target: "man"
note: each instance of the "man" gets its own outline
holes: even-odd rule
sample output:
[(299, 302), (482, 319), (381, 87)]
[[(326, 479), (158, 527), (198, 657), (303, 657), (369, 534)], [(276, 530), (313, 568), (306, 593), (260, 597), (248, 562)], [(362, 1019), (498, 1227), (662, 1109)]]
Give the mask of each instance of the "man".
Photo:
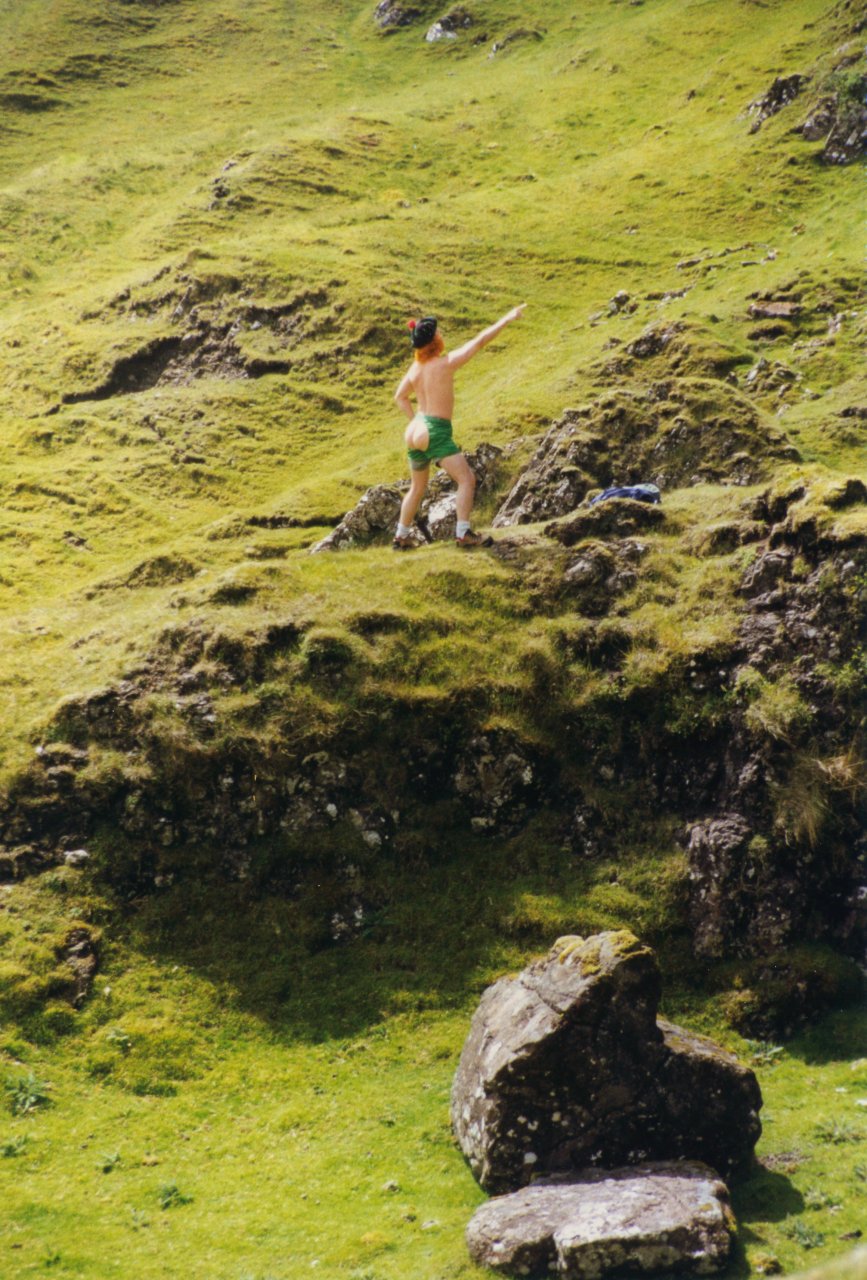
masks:
[[(521, 317), (526, 303), (514, 308), (494, 324), (454, 351), (445, 354), (443, 338), (437, 331), (437, 319), (430, 317), (409, 323), (414, 354), (414, 362), (398, 386), (394, 399), (410, 420), (405, 435), (411, 472), (411, 486), (403, 501), (393, 546), (395, 550), (411, 550), (417, 545), (411, 533), (411, 525), (429, 480), (431, 460), (441, 466), (456, 483), (456, 543), (461, 548), (481, 546), (486, 540), (470, 529), (470, 517), (475, 493), (475, 477), (464, 454), (453, 439), (451, 421), (454, 405), (454, 374), (514, 320)], [(417, 403), (417, 412), (412, 405), (413, 395)]]

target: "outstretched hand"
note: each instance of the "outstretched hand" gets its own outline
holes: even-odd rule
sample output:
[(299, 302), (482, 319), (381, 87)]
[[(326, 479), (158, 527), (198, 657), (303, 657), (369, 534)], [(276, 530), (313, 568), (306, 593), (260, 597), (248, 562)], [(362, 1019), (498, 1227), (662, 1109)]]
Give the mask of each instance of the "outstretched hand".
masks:
[(508, 313), (506, 319), (510, 321), (520, 319), (527, 304), (520, 304), (514, 308)]

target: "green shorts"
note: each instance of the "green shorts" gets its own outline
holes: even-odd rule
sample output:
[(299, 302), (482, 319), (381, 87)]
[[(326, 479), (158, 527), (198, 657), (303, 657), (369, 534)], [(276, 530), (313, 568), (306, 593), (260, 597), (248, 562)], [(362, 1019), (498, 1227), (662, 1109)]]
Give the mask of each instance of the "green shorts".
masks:
[(420, 413), (415, 416), (426, 423), (429, 433), (429, 442), (427, 450), (409, 449), (407, 452), (412, 470), (421, 470), (427, 468), (431, 462), (439, 462), (442, 458), (461, 453), (461, 448), (454, 441), (452, 435), (452, 424), (450, 420)]

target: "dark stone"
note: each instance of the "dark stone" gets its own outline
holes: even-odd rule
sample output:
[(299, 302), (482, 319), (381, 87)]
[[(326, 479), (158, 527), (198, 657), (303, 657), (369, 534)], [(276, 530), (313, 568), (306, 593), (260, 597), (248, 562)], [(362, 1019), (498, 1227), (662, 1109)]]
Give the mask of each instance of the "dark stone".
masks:
[[(728, 889), (734, 866), (738, 867), (747, 861), (749, 843), (754, 833), (742, 815), (732, 813), (694, 825), (689, 836), (688, 853), (690, 872), (690, 910), (694, 951), (699, 956), (718, 958), (724, 954), (727, 942), (737, 917), (738, 904)], [(779, 625), (774, 617), (774, 630)]]
[(59, 951), (59, 958), (66, 963), (72, 972), (70, 988), (70, 997), (75, 1007), (81, 1007), (89, 994), (99, 961), (96, 941), (89, 929), (82, 927), (71, 929)]
[(410, 25), (421, 17), (421, 11), (415, 8), (402, 5), (392, 0), (383, 0), (377, 5), (373, 15), (375, 24), (386, 32)]
[(682, 330), (683, 326), (676, 322), (666, 327), (657, 327), (651, 328), (627, 345), (625, 349), (628, 354), (639, 359), (646, 359), (660, 354)]
[(542, 768), (540, 762), (531, 755), (528, 747), (509, 731), (503, 729), (489, 731), (472, 737), (458, 759), (452, 781), (455, 791), (470, 810), (472, 828), (477, 831), (499, 831), (513, 829), (525, 821), (539, 795), (542, 784)]
[(837, 114), (826, 141), (820, 157), (823, 164), (846, 165), (859, 160), (867, 151), (867, 105), (864, 100), (867, 89), (867, 76), (860, 81), (859, 97), (838, 101)]
[(757, 596), (775, 587), (780, 581), (788, 578), (791, 574), (794, 555), (792, 551), (787, 549), (780, 549), (762, 554), (748, 567), (743, 576), (739, 589), (745, 596)]
[(807, 118), (800, 127), (799, 131), (806, 141), (818, 141), (826, 138), (836, 122), (836, 99), (832, 97), (826, 97), (821, 100), (811, 111)]
[(750, 132), (758, 131), (763, 121), (771, 117), (788, 105), (799, 95), (810, 80), (810, 75), (794, 74), (786, 77), (777, 77), (765, 93), (750, 104), (749, 113), (756, 116)]
[(626, 930), (586, 939), (561, 938), (549, 954), (513, 979), (503, 978), (484, 992), (464, 1048), (452, 1090), (452, 1123), (460, 1145), (483, 1188), (498, 1193), (526, 1185), (535, 1174), (567, 1172), (595, 1165), (610, 1167), (656, 1159), (697, 1158), (727, 1173), (746, 1166), (760, 1132), (761, 1095), (754, 1074), (712, 1043), (655, 1019), (661, 983), (653, 953)]

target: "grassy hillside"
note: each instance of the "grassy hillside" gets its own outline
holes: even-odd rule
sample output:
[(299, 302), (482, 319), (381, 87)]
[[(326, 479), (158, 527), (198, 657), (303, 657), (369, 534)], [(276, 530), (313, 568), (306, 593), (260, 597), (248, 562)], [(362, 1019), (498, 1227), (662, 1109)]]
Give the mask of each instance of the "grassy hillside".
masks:
[[(0, 76), (0, 492), (0, 783), (16, 798), (35, 749), (90, 752), (76, 784), (99, 798), (214, 782), (226, 762), (252, 773), (251, 797), (341, 741), (371, 790), (401, 786), (397, 766), (428, 725), (448, 758), (465, 723), (519, 736), (626, 833), (584, 858), (565, 842), (554, 802), (516, 831), (474, 831), (448, 795), (394, 794), (404, 823), (382, 851), (350, 822), (237, 848), (230, 823), (193, 847), (162, 830), (119, 829), (107, 800), (86, 871), (60, 867), (2, 888), (3, 1065), (11, 1107), (0, 1137), (2, 1275), (287, 1280), (310, 1273), (364, 1280), (471, 1276), (461, 1232), (480, 1195), (449, 1137), (445, 1102), (469, 1016), (483, 985), (564, 933), (627, 925), (658, 947), (672, 1015), (720, 1036), (755, 1062), (766, 1094), (764, 1167), (734, 1196), (742, 1227), (732, 1277), (779, 1261), (788, 1270), (845, 1252), (864, 1210), (864, 1017), (837, 1013), (782, 1049), (740, 1039), (725, 1011), (756, 975), (693, 962), (676, 810), (644, 818), (644, 796), (597, 775), (575, 743), (604, 741), (634, 704), (688, 759), (692, 735), (709, 742), (740, 698), (756, 732), (814, 760), (809, 714), (787, 686), (756, 681), (694, 707), (683, 683), (733, 649), (743, 610), (737, 587), (756, 550), (740, 540), (756, 504), (801, 490), (791, 517), (843, 547), (867, 533), (867, 505), (838, 499), (842, 483), (864, 471), (863, 167), (821, 164), (821, 145), (792, 132), (824, 94), (848, 92), (864, 68), (858, 6), (821, 0), (646, 0), (523, 5), (467, 0), (472, 24), (455, 40), (426, 44), (423, 31), (447, 10), (422, 2), (417, 22), (383, 33), (368, 3), (102, 0), (0, 1), (5, 66)], [(522, 300), (527, 314), (461, 374), (455, 435), (468, 450), (487, 440), (504, 450), (494, 488), (479, 503), (484, 524), (552, 421), (576, 406), (622, 467), (651, 385), (675, 384), (707, 456), (671, 459), (663, 526), (642, 534), (646, 557), (609, 618), (562, 586), (563, 556), (536, 524), (498, 533), (496, 554), (471, 557), (444, 543), (398, 559), (386, 545), (314, 557), (307, 552), (370, 485), (403, 477), (402, 424), (390, 396), (409, 359), (406, 318), (432, 312), (455, 345)], [(859, 785), (855, 744), (849, 772), (803, 813), (804, 765), (782, 777), (776, 817), (793, 842)], [(90, 740), (81, 725), (88, 697), (126, 680), (143, 694), (130, 741)], [(74, 1010), (60, 954), (74, 926), (97, 937), (101, 967), (90, 999)], [(750, 104), (795, 72), (812, 76), (800, 97), (751, 131)], [(853, 658), (834, 685), (850, 714), (863, 696), (863, 667)], [(784, 298), (797, 305), (782, 321), (750, 314), (751, 303)], [(647, 358), (626, 350), (650, 330), (672, 338)], [(193, 722), (188, 692), (207, 694), (211, 729)], [(862, 581), (846, 586), (856, 629)], [(728, 470), (735, 447), (746, 452), (737, 484)], [(237, 881), (210, 879), (227, 862)]]

